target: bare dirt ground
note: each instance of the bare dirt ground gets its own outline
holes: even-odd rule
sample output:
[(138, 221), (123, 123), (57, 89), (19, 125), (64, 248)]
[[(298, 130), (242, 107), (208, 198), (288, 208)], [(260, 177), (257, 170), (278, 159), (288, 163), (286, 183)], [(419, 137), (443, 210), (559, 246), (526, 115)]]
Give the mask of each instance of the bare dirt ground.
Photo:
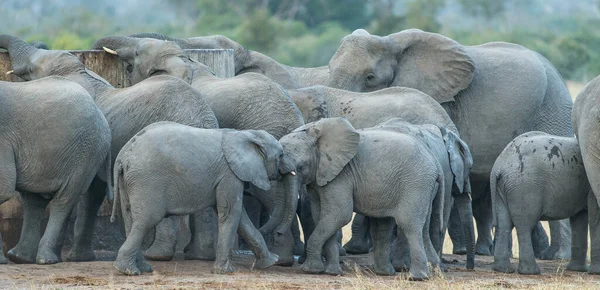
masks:
[(454, 263), (448, 264), (448, 271), (425, 282), (408, 282), (406, 273), (400, 273), (392, 277), (375, 276), (368, 270), (373, 261), (370, 255), (347, 256), (343, 258), (343, 267), (345, 272), (344, 276), (311, 275), (302, 273), (297, 264), (291, 268), (275, 266), (263, 271), (251, 270), (254, 256), (245, 254), (235, 254), (232, 259), (239, 272), (228, 275), (215, 275), (210, 273), (212, 262), (206, 261), (185, 261), (180, 254), (175, 260), (167, 262), (151, 262), (154, 268), (154, 273), (131, 277), (119, 274), (112, 266), (111, 261), (101, 261), (77, 263), (66, 262), (48, 266), (36, 265), (20, 265), (12, 264), (0, 266), (0, 289), (391, 289), (416, 288), (439, 289), (478, 289), (501, 288), (532, 289), (600, 289), (600, 276), (593, 276), (583, 273), (564, 271), (566, 261), (538, 261), (544, 274), (537, 276), (529, 276), (495, 273), (491, 271), (492, 257), (477, 256), (475, 271), (465, 270), (465, 256), (445, 255), (445, 259)]

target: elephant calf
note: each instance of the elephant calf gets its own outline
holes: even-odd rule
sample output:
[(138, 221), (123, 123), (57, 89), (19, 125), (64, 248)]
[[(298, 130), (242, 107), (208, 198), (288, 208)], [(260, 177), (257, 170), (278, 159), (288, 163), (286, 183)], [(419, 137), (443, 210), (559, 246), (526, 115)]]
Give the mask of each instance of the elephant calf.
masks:
[(133, 275), (152, 271), (151, 266), (145, 261), (140, 249), (145, 237), (165, 216), (193, 214), (209, 207), (216, 207), (219, 218), (217, 250), (213, 273), (225, 273), (235, 271), (228, 257), (233, 246), (236, 229), (253, 250), (257, 258), (256, 267), (263, 269), (277, 263), (278, 256), (269, 251), (260, 233), (252, 224), (242, 206), (244, 182), (249, 182), (266, 191), (271, 187), (270, 181), (282, 175), (286, 194), (270, 197), (287, 212), (272, 215), (279, 217), (277, 232), (281, 234), (289, 228), (296, 211), (298, 188), (297, 175), (283, 159), (283, 147), (272, 135), (260, 130), (237, 131), (233, 130), (201, 129), (171, 122), (158, 122), (144, 128), (125, 145), (117, 157), (114, 168), (115, 188), (112, 221), (120, 208), (126, 229), (127, 239), (119, 251), (114, 266), (124, 274)]
[[(395, 271), (390, 259), (390, 243), (393, 226), (397, 225), (406, 236), (409, 245), (411, 262), (410, 274), (413, 279), (427, 279), (430, 274), (428, 260), (435, 268), (440, 262), (429, 237), (430, 216), (437, 213), (437, 232), (441, 231), (444, 178), (444, 173), (439, 163), (418, 139), (408, 135), (376, 128), (358, 131), (344, 118), (325, 118), (297, 129), (280, 140), (286, 156), (290, 156), (295, 163), (293, 167), (298, 169), (300, 181), (305, 184), (311, 197), (312, 215), (317, 224), (307, 243), (307, 257), (301, 268), (304, 272), (315, 273), (323, 272), (333, 275), (343, 274), (340, 266), (336, 232), (351, 220), (353, 211), (372, 217), (371, 223), (374, 251), (374, 273), (391, 276)], [(322, 253), (326, 259), (326, 265), (322, 260)]]
[(587, 208), (588, 196), (591, 192), (590, 187), (583, 164), (578, 142), (575, 138), (555, 136), (543, 132), (533, 131), (518, 136), (505, 148), (496, 161), (492, 170), (490, 184), (491, 190), (495, 230), (495, 249), (493, 270), (501, 272), (515, 272), (509, 260), (510, 256), (509, 244), (513, 225), (516, 229), (519, 243), (519, 260), (518, 273), (523, 274), (540, 274), (540, 269), (535, 260), (531, 234), (534, 227), (540, 220), (557, 220), (570, 218), (572, 229), (572, 258), (566, 269), (576, 271), (587, 271), (586, 259), (587, 243), (587, 227), (588, 223)]

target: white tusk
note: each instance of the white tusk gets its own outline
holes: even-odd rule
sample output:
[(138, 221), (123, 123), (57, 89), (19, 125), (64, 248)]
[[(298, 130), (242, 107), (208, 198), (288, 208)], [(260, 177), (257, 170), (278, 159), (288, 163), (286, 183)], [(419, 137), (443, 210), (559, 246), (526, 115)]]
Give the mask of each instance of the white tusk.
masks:
[(290, 173), (292, 176), (296, 176), (296, 172), (295, 171), (291, 171)]
[(14, 71), (12, 70), (8, 71), (4, 74), (9, 75), (14, 73)]
[(114, 55), (118, 55), (118, 53), (114, 50), (110, 49), (106, 47), (103, 47), (103, 50), (109, 53)]

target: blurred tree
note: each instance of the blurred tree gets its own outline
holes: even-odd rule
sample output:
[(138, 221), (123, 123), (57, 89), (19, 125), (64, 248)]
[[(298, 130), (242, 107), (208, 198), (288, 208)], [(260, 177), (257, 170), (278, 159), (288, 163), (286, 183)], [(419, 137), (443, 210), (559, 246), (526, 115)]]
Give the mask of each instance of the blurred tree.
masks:
[(257, 9), (241, 24), (236, 33), (236, 40), (246, 48), (269, 54), (275, 47), (278, 41), (277, 25), (276, 20), (273, 19), (267, 9)]
[(407, 10), (405, 15), (406, 23), (406, 28), (417, 28), (421, 29), (425, 31), (433, 32), (437, 32), (441, 29), (441, 25), (436, 19), (439, 12), (445, 5), (445, 0), (411, 0), (407, 6)]
[(505, 0), (495, 0), (491, 1), (487, 0), (457, 0), (461, 7), (464, 11), (472, 16), (477, 17), (481, 17), (485, 19), (492, 19), (503, 13), (505, 10)]

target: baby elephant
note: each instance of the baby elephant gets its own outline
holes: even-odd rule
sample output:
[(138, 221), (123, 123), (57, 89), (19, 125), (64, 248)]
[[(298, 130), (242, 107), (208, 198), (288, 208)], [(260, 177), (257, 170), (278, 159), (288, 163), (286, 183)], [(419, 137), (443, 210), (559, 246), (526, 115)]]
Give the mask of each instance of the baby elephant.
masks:
[(278, 256), (270, 253), (260, 233), (251, 223), (242, 205), (244, 183), (248, 182), (261, 189), (268, 190), (271, 185), (270, 181), (282, 176), (286, 192), (270, 197), (286, 211), (279, 216), (277, 232), (282, 234), (289, 228), (296, 211), (298, 191), (296, 174), (283, 158), (283, 148), (275, 138), (264, 131), (256, 130), (239, 131), (228, 129), (201, 129), (171, 122), (158, 122), (145, 127), (124, 146), (117, 157), (114, 170), (115, 185), (112, 221), (120, 208), (128, 238), (119, 250), (114, 266), (121, 272), (128, 275), (137, 275), (144, 272), (151, 272), (152, 268), (145, 260), (140, 250), (145, 238), (165, 216), (193, 214), (209, 207), (216, 207), (218, 218), (218, 242), (213, 273), (225, 273), (235, 271), (228, 257), (233, 246), (236, 230), (252, 249), (257, 258), (256, 267), (262, 269), (277, 263)]
[(575, 138), (555, 136), (542, 132), (533, 131), (520, 135), (507, 145), (495, 162), (491, 174), (490, 186), (492, 198), (495, 232), (495, 248), (493, 270), (501, 272), (515, 272), (509, 260), (510, 256), (509, 244), (513, 226), (516, 228), (519, 246), (519, 260), (518, 273), (523, 274), (540, 274), (540, 269), (535, 260), (531, 237), (532, 230), (538, 221), (543, 220), (549, 221), (570, 218), (572, 229), (572, 258), (566, 269), (576, 271), (587, 271), (586, 261), (588, 216), (587, 215), (587, 205), (590, 188), (582, 160), (578, 143)]

